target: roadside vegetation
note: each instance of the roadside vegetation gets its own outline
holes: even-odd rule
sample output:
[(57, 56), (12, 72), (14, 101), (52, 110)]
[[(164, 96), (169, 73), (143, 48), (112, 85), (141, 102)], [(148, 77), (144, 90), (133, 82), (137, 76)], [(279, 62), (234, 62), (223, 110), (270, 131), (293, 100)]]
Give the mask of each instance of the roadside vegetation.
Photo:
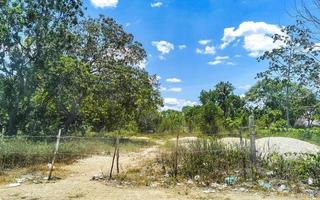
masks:
[[(45, 166), (50, 163), (53, 156), (55, 142), (55, 138), (34, 139), (32, 140), (21, 137), (9, 138), (0, 142), (0, 169), (4, 170), (9, 169), (23, 167), (29, 167), (35, 165), (41, 165)], [(114, 149), (115, 138), (100, 138), (89, 137), (85, 138), (62, 138), (60, 142), (59, 151), (56, 160), (59, 163), (71, 163), (77, 159), (95, 155), (100, 155), (109, 156)], [(152, 146), (150, 145), (154, 144), (150, 141), (142, 140), (133, 140), (124, 138), (120, 140), (120, 151), (124, 153), (137, 151), (144, 147)]]
[[(36, 0), (12, 1), (6, 0), (0, 6), (0, 129), (5, 137), (0, 139), (0, 170), (48, 163), (52, 155), (55, 140), (35, 139), (34, 137), (55, 136), (58, 129), (62, 128), (64, 136), (86, 137), (85, 140), (71, 138), (62, 141), (57, 160), (59, 162), (71, 162), (84, 156), (98, 155), (109, 155), (113, 148), (114, 140), (96, 139), (102, 135), (110, 137), (119, 136), (147, 136), (157, 140), (167, 140), (178, 135), (183, 136), (197, 136), (204, 139), (179, 149), (178, 174), (173, 171), (175, 150), (168, 150), (156, 161), (157, 173), (168, 178), (174, 182), (178, 179), (194, 179), (205, 186), (213, 182), (223, 182), (226, 176), (235, 176), (245, 180), (250, 171), (242, 170), (243, 165), (249, 166), (249, 150), (242, 152), (236, 148), (229, 148), (217, 142), (217, 138), (227, 136), (237, 136), (240, 128), (248, 126), (249, 115), (255, 115), (257, 137), (276, 136), (292, 137), (320, 145), (320, 57), (320, 51), (314, 31), (320, 27), (310, 25), (310, 20), (317, 20), (306, 10), (307, 15), (298, 17), (297, 23), (282, 28), (281, 32), (272, 36), (273, 41), (282, 45), (263, 54), (257, 59), (268, 67), (256, 75), (257, 82), (243, 95), (236, 94), (234, 85), (227, 81), (220, 81), (211, 88), (200, 92), (198, 105), (183, 107), (181, 111), (173, 110), (162, 110), (163, 100), (160, 94), (160, 85), (158, 75), (148, 73), (143, 66), (147, 59), (147, 54), (142, 45), (115, 20), (103, 15), (94, 18), (84, 15), (84, 6), (81, 0), (48, 1)], [(313, 179), (312, 186), (320, 186), (320, 155), (302, 155), (295, 159), (287, 159), (282, 155), (272, 154), (258, 157), (258, 167), (255, 171), (256, 176), (267, 181), (273, 179), (295, 182), (304, 182), (309, 178)], [(122, 140), (121, 151), (133, 151), (141, 147), (151, 146), (152, 142), (129, 140)], [(131, 173), (142, 173), (140, 169)], [(154, 173), (150, 167), (148, 173)]]
[[(306, 183), (309, 178), (315, 181), (311, 184), (314, 186), (319, 186), (320, 159), (319, 155), (300, 155), (290, 154), (282, 155), (275, 153), (262, 155), (258, 155), (257, 160), (257, 168), (252, 171), (250, 159), (250, 153), (249, 149), (244, 149), (243, 151), (237, 146), (227, 146), (214, 139), (206, 139), (192, 142), (186, 146), (181, 146), (178, 153), (179, 157), (179, 176), (176, 178), (189, 179), (194, 180), (195, 176), (199, 176), (197, 182), (205, 186), (209, 186), (212, 182), (224, 183), (226, 177), (233, 176), (238, 178), (238, 182), (251, 180), (253, 172), (256, 180), (263, 180), (267, 182), (278, 181), (286, 181), (292, 184), (295, 183)], [(161, 158), (162, 162), (168, 170), (169, 174), (173, 175), (175, 156), (175, 150), (172, 150), (165, 154)]]

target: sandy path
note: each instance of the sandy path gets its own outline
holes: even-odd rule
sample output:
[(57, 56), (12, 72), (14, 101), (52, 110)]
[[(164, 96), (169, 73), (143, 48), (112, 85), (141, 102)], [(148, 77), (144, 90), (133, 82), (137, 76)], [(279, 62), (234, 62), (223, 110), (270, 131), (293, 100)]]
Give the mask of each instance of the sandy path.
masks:
[[(93, 156), (93, 157), (80, 160), (72, 165), (66, 166), (66, 170), (70, 170), (71, 174), (65, 179), (50, 183), (38, 184), (26, 183), (18, 187), (13, 188), (9, 188), (5, 186), (0, 186), (0, 200), (18, 199), (35, 200), (40, 199), (46, 200), (53, 199), (58, 200), (71, 199), (94, 200), (116, 199), (117, 200), (139, 200), (144, 199), (151, 200), (158, 200), (167, 199), (171, 200), (180, 199), (197, 199), (248, 200), (257, 200), (264, 199), (269, 200), (284, 199), (309, 199), (301, 196), (293, 196), (281, 197), (272, 195), (267, 197), (265, 194), (258, 194), (230, 192), (204, 194), (201, 189), (195, 189), (190, 191), (188, 195), (184, 194), (183, 189), (170, 189), (160, 188), (140, 187), (124, 188), (112, 186), (109, 186), (102, 182), (90, 181), (91, 177), (101, 171), (103, 172), (107, 172), (111, 162), (111, 157)], [(120, 161), (122, 169), (124, 169), (129, 166), (138, 166), (139, 162), (148, 157), (155, 157), (159, 151), (157, 145), (137, 153), (130, 153), (121, 155)]]

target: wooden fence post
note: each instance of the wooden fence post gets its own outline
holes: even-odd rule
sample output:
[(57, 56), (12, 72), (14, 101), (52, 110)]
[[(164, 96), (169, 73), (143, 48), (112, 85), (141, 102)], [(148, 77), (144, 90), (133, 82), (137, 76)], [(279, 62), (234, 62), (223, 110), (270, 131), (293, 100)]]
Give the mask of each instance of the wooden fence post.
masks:
[(243, 129), (241, 126), (239, 131), (240, 147), (240, 151), (242, 156), (242, 160), (243, 174), (243, 175), (246, 180), (246, 153), (242, 136)]
[(109, 176), (109, 180), (113, 179), (112, 178), (112, 175), (114, 164), (115, 159), (117, 154), (118, 148), (118, 146), (117, 146), (119, 142), (118, 140), (119, 140), (118, 136), (117, 136), (115, 144), (115, 146), (112, 162)]
[(250, 153), (252, 169), (252, 175), (253, 181), (255, 178), (256, 162), (256, 153), (255, 136), (255, 128), (254, 115), (250, 115), (249, 120), (249, 125), (250, 141)]
[(57, 136), (57, 138), (55, 148), (51, 164), (49, 170), (48, 180), (52, 179), (51, 178), (54, 165), (57, 153), (58, 153), (59, 146), (61, 134), (61, 130), (60, 128)]
[(119, 138), (118, 136), (116, 141), (117, 145), (116, 143), (117, 149), (117, 153), (116, 157), (117, 155), (116, 162), (117, 169), (117, 173), (118, 175), (120, 171), (119, 166), (119, 151), (120, 147), (119, 142)]

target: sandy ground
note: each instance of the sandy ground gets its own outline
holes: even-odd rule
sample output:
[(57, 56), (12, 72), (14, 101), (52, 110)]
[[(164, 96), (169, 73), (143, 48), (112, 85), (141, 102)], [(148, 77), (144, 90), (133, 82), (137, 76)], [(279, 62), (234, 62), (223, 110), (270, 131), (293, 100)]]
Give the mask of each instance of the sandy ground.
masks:
[[(17, 187), (8, 188), (8, 186), (0, 186), (0, 200), (14, 200), (18, 199), (35, 200), (41, 199), (46, 200), (52, 199), (57, 200), (71, 199), (94, 200), (103, 200), (107, 199), (124, 200), (158, 200), (167, 199), (171, 200), (198, 199), (237, 200), (259, 200), (263, 199), (268, 200), (277, 200), (310, 199), (302, 195), (296, 195), (278, 196), (275, 194), (235, 192), (230, 191), (205, 194), (202, 190), (204, 189), (193, 189), (186, 195), (181, 188), (166, 189), (164, 188), (137, 187), (127, 187), (127, 188), (108, 185), (104, 182), (90, 181), (91, 177), (101, 172), (108, 172), (111, 161), (111, 157), (93, 156), (93, 157), (80, 160), (74, 164), (64, 167), (71, 172), (67, 178), (53, 182), (40, 184), (24, 183), (21, 186)], [(135, 153), (122, 154), (120, 161), (122, 170), (125, 170), (129, 166), (141, 166), (141, 162), (145, 159), (155, 157), (159, 151), (158, 146), (154, 146)]]

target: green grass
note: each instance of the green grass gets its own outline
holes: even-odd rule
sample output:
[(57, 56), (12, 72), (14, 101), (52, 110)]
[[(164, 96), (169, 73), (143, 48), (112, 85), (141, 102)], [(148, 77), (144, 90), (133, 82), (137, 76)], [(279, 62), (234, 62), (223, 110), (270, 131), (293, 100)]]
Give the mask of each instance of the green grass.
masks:
[[(51, 161), (53, 154), (55, 142), (55, 138), (43, 140), (31, 140), (19, 137), (15, 138), (7, 138), (0, 142), (0, 169), (4, 169), (22, 167), (26, 167), (39, 164), (47, 163)], [(58, 153), (56, 161), (58, 162), (71, 162), (76, 159), (93, 155), (108, 155), (114, 150), (114, 139), (110, 138), (106, 139), (96, 138), (90, 138), (82, 139), (78, 138), (74, 139), (71, 138), (61, 139)], [(146, 147), (152, 145), (152, 143), (147, 141), (140, 140), (120, 139), (120, 151), (125, 152), (137, 151), (142, 147)]]
[[(201, 179), (196, 182), (208, 184), (214, 182), (223, 183), (226, 176), (233, 176), (237, 177), (239, 181), (245, 181), (249, 180), (252, 168), (250, 166), (250, 153), (249, 149), (245, 149), (242, 153), (238, 147), (230, 147), (220, 144), (216, 139), (205, 139), (193, 142), (187, 147), (181, 147), (178, 151), (178, 174), (177, 179), (194, 179), (195, 176), (199, 175)], [(310, 177), (314, 179), (314, 186), (320, 186), (320, 155), (308, 155), (298, 156), (294, 159), (276, 154), (266, 156), (258, 155), (257, 160), (257, 168), (254, 170), (257, 180), (262, 179), (267, 181), (282, 180), (293, 183), (304, 182)], [(171, 176), (174, 176), (175, 156), (175, 150), (174, 148), (170, 151), (163, 154), (159, 161)], [(267, 175), (269, 171), (273, 171), (271, 175)]]

